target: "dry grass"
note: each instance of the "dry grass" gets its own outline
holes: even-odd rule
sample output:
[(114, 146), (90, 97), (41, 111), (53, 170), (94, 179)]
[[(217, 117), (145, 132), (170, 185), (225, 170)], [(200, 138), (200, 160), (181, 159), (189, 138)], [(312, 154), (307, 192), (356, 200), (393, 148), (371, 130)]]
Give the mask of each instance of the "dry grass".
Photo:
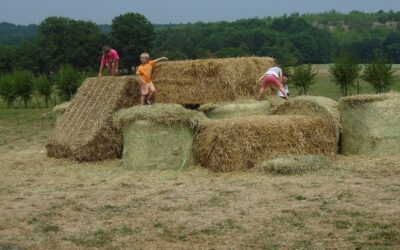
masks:
[(161, 63), (157, 65), (154, 71), (154, 82), (159, 91), (157, 95), (157, 102), (166, 103), (193, 104), (204, 104), (210, 102), (215, 102), (230, 101), (245, 97), (254, 97), (259, 87), (258, 79), (273, 63), (273, 59), (268, 57), (244, 57), (240, 58), (212, 59), (174, 61)]
[(11, 111), (0, 110), (0, 152), (0, 248), (55, 249), (190, 249), (246, 249), (251, 248), (274, 249), (397, 249), (400, 245), (400, 157), (338, 157), (332, 168), (298, 176), (278, 176), (250, 173), (216, 174), (203, 169), (194, 167), (186, 171), (129, 171), (121, 167), (121, 161), (117, 160), (95, 163), (77, 164), (71, 161), (47, 158), (44, 152), (44, 146), (54, 120), (50, 111), (32, 110), (19, 110)]
[(240, 171), (249, 169), (253, 167), (258, 163), (266, 159), (270, 159), (274, 154), (281, 153), (301, 155), (304, 154), (322, 154), (331, 157), (336, 154), (336, 146), (335, 127), (328, 121), (321, 118), (309, 116), (255, 116), (249, 117), (215, 120), (202, 123), (194, 142), (194, 156), (197, 162), (203, 166), (218, 172)]
[(263, 173), (270, 173), (278, 175), (297, 175), (324, 169), (331, 167), (332, 163), (329, 159), (321, 155), (283, 155), (263, 162), (259, 164), (255, 167), (253, 171)]

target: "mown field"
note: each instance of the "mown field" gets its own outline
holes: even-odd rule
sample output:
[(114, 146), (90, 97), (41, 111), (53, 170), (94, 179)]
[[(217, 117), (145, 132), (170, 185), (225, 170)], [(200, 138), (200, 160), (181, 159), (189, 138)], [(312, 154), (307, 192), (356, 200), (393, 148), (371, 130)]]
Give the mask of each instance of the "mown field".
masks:
[(280, 249), (400, 249), (400, 157), (350, 157), (338, 156), (332, 167), (320, 171), (297, 176), (278, 176), (250, 172), (246, 173), (216, 174), (195, 166), (183, 171), (131, 171), (123, 168), (120, 160), (86, 164), (78, 164), (71, 161), (46, 158), (44, 145), (55, 123), (54, 115), (47, 109), (0, 109), (0, 249), (202, 249), (247, 249), (251, 248)]

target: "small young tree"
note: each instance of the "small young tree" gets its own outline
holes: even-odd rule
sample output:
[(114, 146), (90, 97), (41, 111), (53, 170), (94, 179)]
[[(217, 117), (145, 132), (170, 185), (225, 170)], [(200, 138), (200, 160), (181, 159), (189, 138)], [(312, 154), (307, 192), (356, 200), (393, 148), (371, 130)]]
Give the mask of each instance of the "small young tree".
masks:
[(34, 78), (33, 74), (29, 71), (14, 71), (12, 75), (14, 79), (16, 96), (21, 98), (24, 102), (24, 107), (27, 108), (28, 106), (28, 101), (31, 99), (33, 90), (34, 90), (33, 85), (33, 78)]
[(52, 89), (53, 85), (51, 81), (50, 82), (46, 75), (40, 75), (32, 81), (35, 89), (38, 94), (42, 96), (45, 100), (46, 109), (48, 107), (48, 103), (50, 99), (52, 93)]
[(54, 78), (55, 82), (59, 95), (63, 97), (67, 101), (71, 99), (71, 98), (76, 92), (82, 82), (82, 74), (78, 71), (74, 69), (71, 65), (63, 65), (59, 70), (55, 76)]
[(13, 107), (13, 103), (16, 98), (15, 85), (15, 84), (14, 80), (11, 74), (9, 74), (1, 76), (0, 79), (0, 95), (5, 102), (6, 100), (8, 108), (12, 108)]
[(340, 85), (340, 89), (342, 96), (347, 96), (350, 88), (354, 86), (355, 81), (359, 78), (361, 71), (361, 67), (358, 63), (357, 58), (352, 56), (346, 55), (347, 56), (342, 56), (337, 59), (334, 64), (330, 66), (329, 73), (330, 71), (331, 80), (335, 82)]
[(311, 85), (315, 83), (315, 77), (317, 74), (317, 70), (310, 64), (303, 64), (305, 65), (301, 65), (294, 67), (293, 72), (293, 73), (290, 78), (290, 82), (294, 85), (300, 95), (307, 95)]
[(374, 89), (377, 94), (384, 92), (388, 92), (392, 84), (396, 81), (395, 70), (392, 69), (392, 64), (388, 63), (388, 61), (384, 56), (378, 55), (374, 57), (371, 63), (367, 65), (363, 73), (362, 78), (364, 80), (372, 85)]

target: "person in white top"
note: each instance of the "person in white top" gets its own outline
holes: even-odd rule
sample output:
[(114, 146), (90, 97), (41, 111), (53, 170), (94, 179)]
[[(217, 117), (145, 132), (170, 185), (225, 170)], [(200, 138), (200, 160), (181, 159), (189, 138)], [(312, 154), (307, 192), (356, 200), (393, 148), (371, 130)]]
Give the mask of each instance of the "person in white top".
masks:
[[(289, 97), (289, 92), (288, 79), (288, 75), (285, 73), (283, 73), (283, 77), (282, 86), (286, 92), (288, 97)], [(276, 91), (276, 95), (279, 97), (284, 98), (286, 97), (280, 92), (282, 91)]]
[(261, 88), (257, 97), (257, 100), (261, 100), (264, 93), (269, 86), (273, 91), (274, 87), (281, 92), (285, 99), (287, 100), (288, 98), (287, 94), (281, 83), (284, 79), (283, 73), (281, 68), (277, 64), (273, 64), (275, 65), (267, 70), (267, 72), (258, 80), (263, 83), (262, 84)]

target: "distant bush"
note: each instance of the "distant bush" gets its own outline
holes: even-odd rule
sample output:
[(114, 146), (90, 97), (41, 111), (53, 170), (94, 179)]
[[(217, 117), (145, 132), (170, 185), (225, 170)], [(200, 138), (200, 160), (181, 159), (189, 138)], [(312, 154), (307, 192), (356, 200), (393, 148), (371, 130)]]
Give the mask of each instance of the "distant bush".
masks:
[(14, 85), (15, 83), (15, 92), (16, 96), (21, 98), (22, 99), (24, 103), (24, 107), (27, 108), (28, 106), (28, 101), (31, 99), (32, 95), (34, 89), (33, 84), (34, 75), (29, 71), (14, 71), (12, 74)]
[(373, 59), (371, 63), (367, 65), (362, 76), (362, 79), (371, 84), (377, 94), (389, 91), (392, 84), (396, 81), (395, 70), (392, 69), (392, 64), (390, 64), (386, 58), (378, 55)]
[(335, 60), (334, 64), (330, 66), (329, 73), (330, 71), (331, 80), (337, 83), (340, 87), (341, 95), (346, 97), (349, 93), (350, 88), (355, 86), (355, 82), (360, 76), (361, 70), (361, 66), (360, 66), (356, 57), (349, 55), (343, 55)]
[(310, 64), (304, 64), (306, 65), (301, 65), (294, 67), (293, 72), (290, 78), (290, 82), (294, 85), (300, 95), (307, 95), (311, 85), (315, 83), (315, 77), (317, 74), (317, 70)]
[(13, 107), (13, 103), (15, 100), (17, 96), (16, 96), (14, 80), (11, 74), (7, 74), (0, 77), (0, 95), (3, 100), (7, 102), (8, 109)]

